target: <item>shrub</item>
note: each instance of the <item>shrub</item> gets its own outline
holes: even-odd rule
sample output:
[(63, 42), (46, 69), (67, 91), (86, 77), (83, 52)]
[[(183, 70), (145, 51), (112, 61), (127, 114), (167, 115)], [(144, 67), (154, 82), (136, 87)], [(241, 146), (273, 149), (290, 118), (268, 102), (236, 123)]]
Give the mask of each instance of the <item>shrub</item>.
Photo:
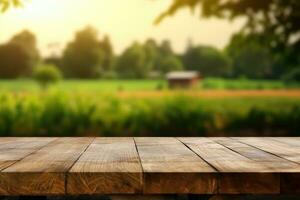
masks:
[(280, 100), (262, 99), (249, 100), (243, 99), (202, 99), (182, 96), (174, 97), (166, 97), (154, 99), (121, 98), (88, 93), (73, 94), (61, 93), (50, 93), (45, 93), (28, 95), (20, 94), (0, 94), (0, 136), (220, 136), (218, 135), (231, 136), (242, 135), (250, 132), (252, 136), (257, 136), (268, 133), (273, 136), (280, 132), (286, 135), (298, 136), (300, 132), (300, 102), (296, 100), (278, 99)]
[(53, 65), (44, 65), (36, 68), (33, 74), (34, 79), (37, 81), (42, 88), (46, 88), (51, 84), (58, 82), (62, 77), (61, 72)]
[(293, 81), (300, 81), (300, 67), (299, 67), (297, 68), (296, 68), (292, 70), (284, 75), (283, 76), (282, 78), (283, 80), (288, 82)]

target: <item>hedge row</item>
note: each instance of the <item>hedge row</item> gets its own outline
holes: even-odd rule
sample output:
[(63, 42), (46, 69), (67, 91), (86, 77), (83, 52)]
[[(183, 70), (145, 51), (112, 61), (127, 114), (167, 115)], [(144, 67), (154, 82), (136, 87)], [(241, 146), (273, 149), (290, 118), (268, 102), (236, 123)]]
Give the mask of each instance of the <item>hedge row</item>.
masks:
[(267, 99), (263, 98), (251, 99), (203, 99), (179, 96), (175, 97), (146, 99), (121, 99), (113, 96), (92, 94), (56, 94), (4, 94), (0, 95), (0, 136), (184, 136), (251, 135), (255, 136), (260, 135), (300, 135), (300, 103), (298, 100), (286, 99)]

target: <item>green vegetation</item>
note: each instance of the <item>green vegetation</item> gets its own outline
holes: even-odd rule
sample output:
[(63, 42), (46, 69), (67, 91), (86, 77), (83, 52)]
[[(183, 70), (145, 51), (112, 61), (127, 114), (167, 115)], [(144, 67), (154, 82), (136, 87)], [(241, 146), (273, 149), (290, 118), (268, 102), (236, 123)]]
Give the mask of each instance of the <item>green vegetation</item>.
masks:
[[(67, 92), (114, 92), (123, 91), (127, 92), (136, 91), (154, 91), (158, 89), (158, 88), (167, 90), (168, 85), (165, 80), (62, 80), (56, 84), (53, 88), (49, 88), (56, 91)], [(197, 89), (201, 90), (212, 89), (220, 90), (222, 89), (249, 90), (253, 89), (258, 90), (275, 89), (295, 89), (300, 88), (300, 84), (297, 82), (288, 82), (278, 81), (260, 80), (236, 79), (207, 78), (200, 82)], [(36, 82), (32, 80), (19, 79), (17, 80), (0, 80), (0, 92), (35, 92), (39, 91), (39, 86)]]
[(191, 70), (200, 72), (204, 77), (231, 78), (235, 79), (241, 77), (255, 80), (260, 79), (283, 80), (288, 82), (299, 81), (298, 75), (300, 64), (298, 56), (294, 57), (288, 53), (294, 49), (287, 48), (285, 52), (275, 52), (269, 48), (269, 40), (256, 34), (249, 35), (244, 33), (240, 33), (233, 35), (228, 45), (222, 50), (209, 46), (195, 45), (190, 42), (185, 52), (177, 55), (173, 50), (171, 41), (166, 40), (159, 43), (152, 39), (149, 39), (144, 42), (135, 42), (125, 49), (120, 55), (116, 55), (112, 44), (109, 37), (104, 35), (99, 37), (98, 32), (92, 27), (88, 27), (77, 32), (74, 38), (66, 47), (63, 51), (61, 56), (52, 56), (45, 58), (40, 58), (38, 50), (35, 35), (28, 31), (23, 31), (15, 35), (6, 43), (0, 45), (0, 78), (4, 79), (27, 78), (31, 76), (34, 68), (40, 63), (44, 63), (57, 66), (65, 78), (70, 79), (136, 79), (159, 78), (172, 71), (185, 70)]
[(207, 78), (209, 79), (205, 79), (200, 86), (204, 89), (218, 89), (239, 90), (269, 90), (284, 89), (288, 89), (299, 88), (300, 86), (299, 82), (286, 82), (277, 80), (252, 80), (243, 78), (237, 79), (231, 79), (211, 78)]
[(36, 68), (33, 74), (33, 77), (38, 83), (41, 87), (43, 89), (47, 89), (49, 85), (56, 83), (62, 78), (61, 72), (53, 65), (43, 65)]
[(205, 76), (212, 77), (228, 77), (231, 75), (232, 71), (229, 58), (227, 56), (217, 49), (212, 47), (206, 46), (189, 46), (186, 51), (186, 52), (183, 56), (183, 61), (187, 69), (200, 72), (201, 73)]
[[(185, 52), (177, 54), (173, 51), (171, 42), (166, 40), (159, 43), (152, 38), (144, 42), (135, 42), (127, 47), (120, 55), (116, 55), (109, 36), (101, 35), (92, 27), (88, 27), (77, 32), (73, 40), (68, 43), (61, 56), (45, 58), (42, 61), (59, 66), (65, 78), (82, 78), (86, 79), (107, 78), (121, 78), (130, 79), (159, 77), (173, 70), (197, 70), (206, 77), (219, 77), (234, 78), (245, 77), (253, 79), (267, 79), (291, 81), (299, 81), (299, 75), (300, 61), (299, 57), (300, 47), (300, 37), (298, 37), (300, 28), (299, 17), (300, 4), (298, 0), (270, 0), (261, 2), (248, 0), (237, 0), (233, 2), (229, 0), (172, 0), (169, 8), (159, 17), (158, 22), (167, 16), (172, 15), (183, 8), (188, 7), (195, 11), (199, 8), (201, 17), (215, 17), (228, 20), (236, 19), (241, 17), (245, 19), (245, 25), (241, 30), (234, 34), (225, 49), (219, 49), (190, 42)], [(34, 64), (37, 65), (38, 53), (36, 41), (34, 34), (28, 31), (23, 31), (4, 44), (0, 45), (0, 78), (30, 77)], [(0, 0), (0, 10), (6, 10), (11, 7), (20, 5), (23, 0)]]
[(163, 97), (152, 99), (142, 98), (144, 99), (130, 98), (121, 99), (111, 95), (80, 94), (52, 93), (28, 94), (4, 94), (0, 95), (0, 136), (84, 136), (88, 135), (105, 136), (194, 136), (218, 135), (226, 132), (227, 135), (235, 134), (246, 135), (250, 133), (252, 135), (272, 134), (273, 136), (277, 134), (283, 135), (285, 134), (294, 135), (299, 134), (300, 128), (300, 103), (299, 99), (289, 99), (281, 98), (277, 99), (267, 98), (234, 98), (202, 99), (182, 96), (168, 97)]
[(0, 0), (0, 12), (4, 12), (5, 11), (9, 8), (13, 6), (16, 7), (20, 6), (21, 5), (21, 1), (19, 0)]
[(24, 76), (30, 76), (33, 68), (37, 63), (39, 59), (39, 53), (36, 47), (36, 40), (35, 35), (28, 31), (22, 31), (14, 36), (5, 44), (0, 44), (0, 78), (11, 79)]

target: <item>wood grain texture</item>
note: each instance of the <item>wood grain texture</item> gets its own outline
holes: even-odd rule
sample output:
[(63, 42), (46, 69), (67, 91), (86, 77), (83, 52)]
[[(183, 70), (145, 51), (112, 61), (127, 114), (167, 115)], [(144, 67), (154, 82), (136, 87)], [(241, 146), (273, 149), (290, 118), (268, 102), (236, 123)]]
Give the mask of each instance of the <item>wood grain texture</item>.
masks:
[(217, 143), (210, 139), (206, 138), (179, 138), (184, 143), (201, 157), (213, 166), (220, 172), (219, 179), (219, 193), (226, 194), (280, 194), (280, 175), (272, 173), (272, 169), (254, 160), (248, 158), (222, 145)]
[[(283, 138), (282, 139), (282, 141), (278, 140), (277, 140), (270, 138), (259, 138), (250, 137), (246, 138), (232, 138), (249, 145), (253, 146), (262, 150), (273, 154), (290, 161), (300, 164), (300, 145), (296, 145), (297, 143), (295, 139), (294, 144), (289, 143), (285, 143), (288, 141)], [(286, 142), (281, 142), (284, 141)]]
[(0, 138), (0, 195), (12, 196), (21, 195), (93, 195), (104, 194), (108, 195), (133, 194), (144, 194), (148, 195), (163, 194), (272, 194), (300, 194), (300, 138), (228, 138), (223, 137), (219, 138)]
[(27, 137), (23, 138), (0, 138), (0, 150), (15, 149), (37, 149), (43, 146), (56, 139), (57, 138), (46, 138), (48, 137), (42, 138), (30, 137)]
[(273, 138), (268, 138), (268, 139), (277, 141), (281, 143), (283, 143), (289, 146), (290, 148), (297, 147), (297, 148), (300, 147), (300, 139), (299, 137), (295, 138), (297, 137), (271, 137)]
[(196, 194), (214, 194), (217, 190), (217, 184), (216, 171), (179, 141), (174, 138), (135, 138), (136, 143), (142, 164), (144, 175), (143, 191), (147, 194), (162, 194), (166, 193), (171, 194), (185, 193)]
[(72, 195), (85, 194), (132, 194), (141, 193), (142, 183), (142, 170), (135, 144), (133, 138), (96, 138), (94, 141), (71, 169), (67, 181), (68, 184), (67, 189), (67, 193)]
[(65, 194), (65, 174), (92, 141), (92, 138), (59, 138), (49, 143), (45, 146), (3, 170), (0, 174), (0, 195), (54, 195)]
[(43, 138), (39, 139), (35, 138), (0, 138), (0, 172), (4, 169), (25, 157), (46, 145), (52, 141), (53, 141), (57, 138)]
[[(251, 137), (247, 138), (232, 138), (234, 139), (257, 148), (275, 155), (284, 159), (282, 162), (285, 163), (290, 163), (289, 161), (300, 164), (300, 142), (299, 138), (258, 138)], [(280, 176), (281, 183), (280, 186), (281, 193), (286, 194), (300, 194), (300, 189), (299, 185), (300, 181), (300, 171), (294, 169), (288, 170), (282, 170)], [(291, 171), (294, 172), (295, 173), (291, 173)]]
[(247, 158), (257, 162), (262, 165), (271, 170), (269, 171), (273, 173), (277, 173), (284, 172), (284, 173), (291, 172), (299, 172), (300, 170), (300, 165), (289, 161), (270, 153), (266, 152), (254, 147), (230, 138), (209, 138), (212, 140), (230, 149)]

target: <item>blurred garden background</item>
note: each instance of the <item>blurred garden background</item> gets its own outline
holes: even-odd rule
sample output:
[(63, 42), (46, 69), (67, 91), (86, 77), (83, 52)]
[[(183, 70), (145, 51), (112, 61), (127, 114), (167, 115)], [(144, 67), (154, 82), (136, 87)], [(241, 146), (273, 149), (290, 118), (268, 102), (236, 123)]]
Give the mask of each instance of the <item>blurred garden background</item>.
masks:
[[(235, 1), (209, 0), (127, 0), (127, 4), (120, 0), (113, 0), (111, 4), (104, 1), (58, 0), (0, 0), (0, 70), (0, 136), (300, 136), (300, 2), (296, 0), (239, 0)], [(187, 86), (171, 88), (168, 75), (175, 72), (179, 74), (193, 72), (199, 75), (195, 83)], [(102, 32), (102, 21), (113, 28)], [(119, 13), (109, 17), (105, 15), (105, 10), (110, 13)], [(128, 23), (123, 25), (122, 17)], [(131, 16), (130, 8), (135, 14)]]

